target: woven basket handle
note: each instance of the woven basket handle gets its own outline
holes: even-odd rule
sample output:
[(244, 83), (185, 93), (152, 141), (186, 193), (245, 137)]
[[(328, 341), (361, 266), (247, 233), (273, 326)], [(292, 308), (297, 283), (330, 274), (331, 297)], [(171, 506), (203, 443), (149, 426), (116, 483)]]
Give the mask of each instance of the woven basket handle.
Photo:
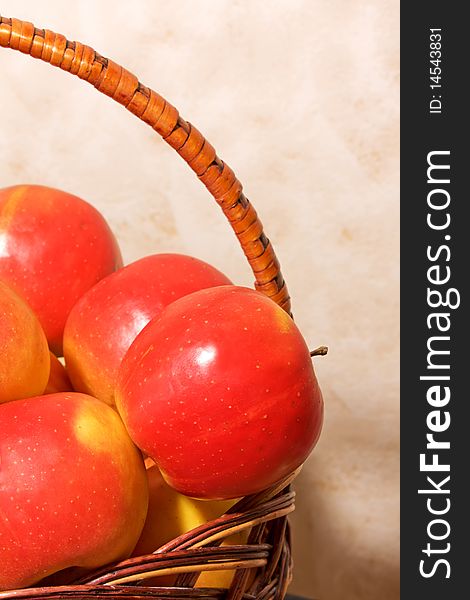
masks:
[(231, 168), (218, 157), (213, 147), (195, 127), (181, 117), (175, 107), (154, 91), (140, 83), (134, 75), (116, 63), (99, 55), (93, 49), (78, 42), (70, 42), (62, 35), (46, 30), (35, 28), (33, 24), (16, 19), (0, 17), (0, 46), (14, 49), (47, 62), (87, 81), (104, 94), (108, 95), (154, 129), (186, 162), (204, 184), (222, 209), (236, 235), (255, 276), (255, 287), (290, 313), (290, 298), (280, 270), (280, 266), (271, 244), (263, 231), (263, 227), (254, 208), (243, 194), (242, 187)]

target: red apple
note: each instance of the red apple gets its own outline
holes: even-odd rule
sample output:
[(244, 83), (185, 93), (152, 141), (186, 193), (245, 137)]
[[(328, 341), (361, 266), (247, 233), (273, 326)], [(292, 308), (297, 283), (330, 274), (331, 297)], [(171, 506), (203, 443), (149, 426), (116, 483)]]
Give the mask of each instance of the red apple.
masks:
[(64, 332), (64, 353), (69, 374), (75, 389), (92, 395), (112, 405), (118, 369), (127, 350), (137, 335), (150, 320), (161, 313), (164, 307), (179, 298), (197, 290), (231, 283), (227, 277), (210, 265), (193, 257), (176, 254), (158, 254), (143, 258), (108, 276), (88, 291), (77, 303), (69, 315)]
[(49, 352), (46, 337), (36, 316), (24, 300), (6, 284), (0, 281), (0, 403), (41, 394), (45, 388), (48, 380), (50, 367)]
[(145, 520), (148, 501), (148, 488), (142, 456), (133, 444), (116, 412), (98, 399), (76, 393), (60, 393), (7, 403), (0, 406), (0, 458), (0, 591), (29, 586), (54, 573), (72, 567), (94, 568), (129, 556), (138, 539)]
[(62, 337), (65, 321), (72, 307), (83, 293), (104, 277), (123, 265), (117, 242), (105, 220), (98, 211), (85, 201), (68, 193), (43, 186), (23, 185), (0, 190), (0, 277), (26, 299), (40, 320), (52, 350), (59, 355), (62, 350)]
[(134, 442), (156, 462), (167, 482), (183, 494), (202, 499), (225, 499), (242, 496), (260, 491), (292, 472), (306, 459), (319, 437), (323, 418), (323, 400), (314, 372), (308, 348), (298, 328), (284, 310), (260, 293), (242, 287), (224, 286), (193, 293), (172, 303), (139, 334), (123, 360), (116, 390), (116, 405)]

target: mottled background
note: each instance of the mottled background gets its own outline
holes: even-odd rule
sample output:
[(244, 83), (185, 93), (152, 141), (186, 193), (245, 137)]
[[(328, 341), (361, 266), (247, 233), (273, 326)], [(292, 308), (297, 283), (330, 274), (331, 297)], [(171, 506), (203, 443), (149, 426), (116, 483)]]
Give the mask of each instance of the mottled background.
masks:
[[(399, 453), (398, 362), (399, 233), (398, 228), (399, 9), (397, 0), (189, 0), (79, 1), (1, 0), (0, 13), (30, 20), (88, 44), (122, 64), (174, 103), (183, 115), (201, 129), (236, 172), (257, 209), (280, 258), (293, 301), (294, 313), (310, 347), (329, 344), (329, 356), (316, 360), (316, 368), (323, 387), (327, 412), (323, 438), (297, 480), (298, 504), (293, 517), (296, 569), (291, 591), (324, 600), (389, 600), (398, 598)], [(0, 50), (0, 186), (23, 182), (37, 182), (69, 190), (93, 202), (106, 215), (118, 236), (127, 262), (152, 251), (187, 252), (213, 263), (239, 284), (251, 285), (252, 276), (221, 213), (189, 169), (151, 130), (86, 84), (35, 60)]]

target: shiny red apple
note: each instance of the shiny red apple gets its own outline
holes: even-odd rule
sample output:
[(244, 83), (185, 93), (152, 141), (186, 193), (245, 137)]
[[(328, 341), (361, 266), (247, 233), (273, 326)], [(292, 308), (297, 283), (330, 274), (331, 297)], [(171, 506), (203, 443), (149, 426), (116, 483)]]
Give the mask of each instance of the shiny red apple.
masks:
[(38, 317), (46, 334), (51, 349), (57, 354), (62, 353), (62, 337), (65, 321), (72, 307), (85, 291), (122, 265), (121, 255), (115, 238), (101, 214), (88, 203), (75, 196), (62, 191), (42, 186), (23, 185), (0, 189), (0, 277), (25, 298)]
[(93, 395), (112, 405), (118, 369), (126, 352), (137, 335), (150, 320), (161, 313), (164, 307), (181, 297), (197, 290), (232, 283), (225, 275), (207, 263), (189, 256), (177, 254), (157, 254), (142, 258), (106, 277), (82, 296), (69, 315), (64, 332), (64, 352), (68, 373), (75, 389)]
[(115, 397), (117, 406), (131, 436), (137, 445), (156, 462), (167, 482), (181, 493), (201, 499), (225, 499), (242, 496), (260, 491), (292, 472), (306, 459), (319, 437), (323, 419), (323, 399), (315, 376), (309, 351), (300, 331), (286, 312), (261, 293), (235, 286), (223, 286), (193, 293), (174, 302), (144, 328), (132, 345), (122, 363)]

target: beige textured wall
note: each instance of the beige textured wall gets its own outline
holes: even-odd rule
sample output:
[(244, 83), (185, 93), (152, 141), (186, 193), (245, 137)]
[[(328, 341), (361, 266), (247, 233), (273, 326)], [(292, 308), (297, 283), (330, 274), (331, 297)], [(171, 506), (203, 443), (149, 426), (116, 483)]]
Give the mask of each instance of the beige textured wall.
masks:
[[(328, 343), (330, 355), (315, 362), (324, 393), (327, 413), (323, 438), (297, 481), (298, 507), (293, 518), (296, 568), (292, 591), (324, 600), (389, 600), (398, 598), (398, 340), (398, 52), (398, 0), (217, 0), (62, 1), (1, 0), (1, 14), (28, 19), (88, 44), (137, 73), (141, 80), (169, 98), (186, 118), (198, 125), (240, 177), (277, 250), (291, 292), (296, 319), (311, 347)], [(67, 189), (93, 202), (107, 216), (119, 238), (127, 261), (155, 251), (188, 252), (211, 262), (239, 283), (250, 285), (252, 278), (226, 224), (191, 171), (147, 128), (87, 85), (36, 61), (2, 50), (0, 54), (0, 187), (21, 182), (37, 182)]]

